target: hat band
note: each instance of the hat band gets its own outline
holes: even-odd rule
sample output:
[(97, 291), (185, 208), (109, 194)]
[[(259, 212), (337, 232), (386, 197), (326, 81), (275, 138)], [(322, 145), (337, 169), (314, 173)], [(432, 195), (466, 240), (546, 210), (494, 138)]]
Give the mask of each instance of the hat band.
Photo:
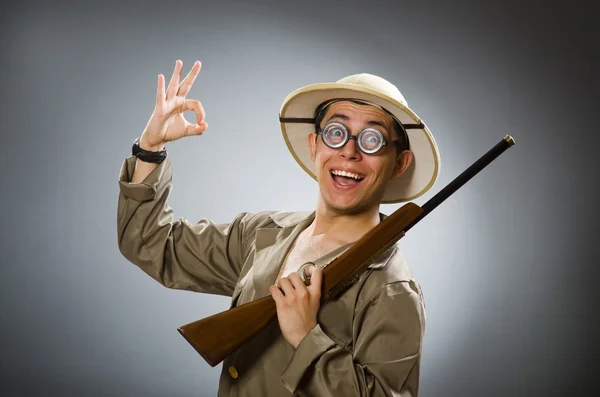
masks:
[[(316, 120), (315, 118), (299, 118), (281, 117), (281, 114), (279, 117), (280, 122), (285, 123), (296, 123), (313, 124), (317, 121)], [(424, 129), (425, 127), (424, 123), (421, 121), (420, 123), (416, 124), (404, 124), (400, 123), (400, 125), (404, 127), (406, 129)]]

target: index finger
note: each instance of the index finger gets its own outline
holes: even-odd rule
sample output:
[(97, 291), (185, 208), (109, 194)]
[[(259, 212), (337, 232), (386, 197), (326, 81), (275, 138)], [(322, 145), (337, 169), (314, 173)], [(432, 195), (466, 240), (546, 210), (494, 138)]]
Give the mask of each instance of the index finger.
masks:
[(199, 100), (186, 99), (181, 110), (186, 111), (191, 110), (195, 112), (196, 114), (197, 123), (199, 124), (204, 120), (205, 116), (205, 112), (203, 107)]

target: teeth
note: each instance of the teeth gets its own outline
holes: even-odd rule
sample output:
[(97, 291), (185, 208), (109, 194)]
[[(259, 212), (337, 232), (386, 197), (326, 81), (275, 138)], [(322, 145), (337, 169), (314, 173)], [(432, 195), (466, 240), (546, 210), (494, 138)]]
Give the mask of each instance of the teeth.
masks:
[(338, 170), (332, 170), (331, 173), (337, 176), (341, 176), (350, 177), (354, 179), (359, 180), (363, 179), (364, 178), (356, 174), (344, 171)]

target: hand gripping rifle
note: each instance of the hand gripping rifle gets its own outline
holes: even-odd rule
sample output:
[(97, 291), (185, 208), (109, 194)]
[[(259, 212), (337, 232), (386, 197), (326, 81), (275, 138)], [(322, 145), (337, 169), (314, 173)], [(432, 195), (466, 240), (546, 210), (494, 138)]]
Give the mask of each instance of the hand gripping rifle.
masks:
[[(413, 203), (407, 203), (387, 217), (362, 237), (343, 253), (323, 269), (322, 292), (322, 302), (324, 303), (336, 297), (357, 280), (364, 270), (389, 248), (404, 236), (406, 232), (474, 176), (515, 143), (513, 137), (507, 136), (421, 207)], [(276, 315), (276, 305), (270, 294), (264, 297), (178, 328), (180, 333), (213, 368), (266, 327)], [(310, 262), (301, 267), (299, 271), (301, 278), (307, 282), (303, 270)]]

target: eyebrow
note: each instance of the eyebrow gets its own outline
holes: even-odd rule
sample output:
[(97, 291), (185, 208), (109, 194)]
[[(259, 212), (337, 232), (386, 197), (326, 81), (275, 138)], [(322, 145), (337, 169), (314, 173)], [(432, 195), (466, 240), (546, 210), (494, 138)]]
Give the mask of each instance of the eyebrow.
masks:
[[(388, 126), (386, 126), (383, 122), (376, 120), (371, 120), (366, 123), (369, 125), (375, 125), (383, 127), (386, 131), (388, 130)], [(345, 121), (349, 121), (349, 117), (343, 114), (337, 113), (335, 113), (328, 119), (331, 120), (335, 118), (339, 118)]]

